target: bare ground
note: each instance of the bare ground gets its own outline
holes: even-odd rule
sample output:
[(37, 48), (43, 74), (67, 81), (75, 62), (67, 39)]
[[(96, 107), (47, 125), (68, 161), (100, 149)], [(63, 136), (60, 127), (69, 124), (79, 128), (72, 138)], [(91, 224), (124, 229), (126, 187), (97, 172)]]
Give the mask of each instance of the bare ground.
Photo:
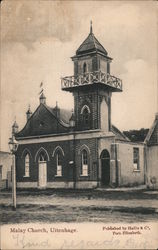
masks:
[(127, 190), (123, 191), (101, 190), (57, 190), (53, 189), (49, 190), (38, 190), (17, 190), (17, 207), (16, 211), (12, 211), (12, 205), (11, 192), (6, 191), (0, 192), (0, 211), (1, 209), (0, 220), (1, 224), (37, 222), (45, 223), (64, 222), (122, 222), (133, 223), (137, 222), (158, 221), (158, 191), (142, 190)]

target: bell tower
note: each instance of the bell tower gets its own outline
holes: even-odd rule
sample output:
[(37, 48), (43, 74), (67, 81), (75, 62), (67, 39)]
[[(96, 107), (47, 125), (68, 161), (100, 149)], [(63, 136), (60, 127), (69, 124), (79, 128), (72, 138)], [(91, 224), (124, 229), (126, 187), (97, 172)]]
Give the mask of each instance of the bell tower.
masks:
[(96, 38), (93, 33), (92, 21), (90, 27), (90, 32), (88, 36), (76, 51), (76, 55), (71, 58), (74, 64), (74, 75), (70, 77), (63, 77), (61, 82), (62, 86), (62, 90), (72, 92), (74, 97), (74, 106), (75, 126), (75, 130), (83, 130), (100, 129), (105, 132), (110, 131), (111, 127), (111, 100), (112, 92), (118, 92), (122, 91), (122, 82), (120, 79), (110, 75), (110, 64), (112, 60), (105, 49)]

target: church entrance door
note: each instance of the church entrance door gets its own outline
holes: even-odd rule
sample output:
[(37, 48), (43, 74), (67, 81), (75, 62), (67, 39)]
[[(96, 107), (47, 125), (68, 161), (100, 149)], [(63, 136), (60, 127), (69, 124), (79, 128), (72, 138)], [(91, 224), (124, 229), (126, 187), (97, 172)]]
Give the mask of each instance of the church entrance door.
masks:
[(38, 186), (42, 188), (45, 188), (47, 183), (47, 162), (46, 155), (42, 152), (39, 157), (38, 164), (38, 169), (39, 167), (38, 171), (39, 173), (38, 178)]
[(101, 159), (101, 184), (104, 186), (108, 186), (110, 182), (110, 156), (109, 152), (105, 149), (106, 150), (103, 150), (100, 157)]
[(45, 162), (39, 162), (39, 187), (46, 187), (46, 180), (47, 178), (46, 179), (47, 175), (46, 173), (47, 167), (47, 163)]

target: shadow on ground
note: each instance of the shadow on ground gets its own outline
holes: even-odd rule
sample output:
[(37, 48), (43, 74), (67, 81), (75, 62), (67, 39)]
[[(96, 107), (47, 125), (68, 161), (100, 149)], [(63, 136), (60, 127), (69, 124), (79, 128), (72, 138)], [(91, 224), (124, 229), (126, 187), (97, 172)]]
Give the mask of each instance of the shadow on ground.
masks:
[[(36, 189), (17, 189), (17, 196), (24, 196), (22, 197), (29, 196), (41, 196), (45, 195), (50, 196), (55, 195), (59, 197), (80, 197), (85, 198), (83, 197), (96, 198), (94, 199), (100, 198), (104, 198), (109, 200), (113, 200), (113, 199), (117, 200), (140, 199), (158, 199), (158, 190), (149, 190), (145, 189), (141, 190), (133, 190), (133, 189), (126, 191), (120, 191), (122, 190), (117, 191), (117, 189), (114, 189), (114, 191), (108, 190), (109, 189), (103, 190), (105, 189), (100, 190), (94, 189), (88, 190), (90, 189), (82, 189), (84, 190), (78, 189), (46, 189), (42, 190)], [(10, 192), (6, 190), (4, 190), (0, 195), (1, 197), (6, 196), (4, 197), (10, 196)]]

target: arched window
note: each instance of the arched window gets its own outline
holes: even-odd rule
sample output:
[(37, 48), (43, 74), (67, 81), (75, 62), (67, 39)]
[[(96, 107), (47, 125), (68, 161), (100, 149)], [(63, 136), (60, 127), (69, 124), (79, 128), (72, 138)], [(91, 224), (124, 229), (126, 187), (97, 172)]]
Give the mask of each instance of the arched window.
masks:
[(84, 148), (82, 151), (82, 164), (81, 175), (84, 176), (88, 176), (88, 155), (86, 150)]
[(56, 163), (57, 169), (56, 176), (62, 176), (62, 156), (60, 152), (58, 152), (56, 156)]
[(30, 159), (29, 154), (26, 154), (25, 159), (25, 177), (29, 177), (30, 175)]
[(47, 157), (46, 153), (42, 151), (39, 156), (38, 161), (41, 162), (46, 162), (47, 161)]
[(83, 73), (85, 74), (87, 71), (87, 65), (84, 61), (83, 68)]
[(64, 149), (63, 151), (62, 147), (58, 146), (54, 149), (52, 156), (53, 157), (54, 157), (56, 152), (60, 151), (64, 157), (65, 153), (64, 155)]
[(46, 149), (42, 147), (40, 147), (36, 153), (35, 156), (35, 163), (38, 159), (38, 163), (39, 162), (41, 158), (41, 162), (44, 157), (45, 161), (50, 161), (50, 158), (48, 153)]
[(83, 118), (83, 125), (86, 126), (89, 124), (89, 111), (87, 107), (85, 107), (82, 114)]

